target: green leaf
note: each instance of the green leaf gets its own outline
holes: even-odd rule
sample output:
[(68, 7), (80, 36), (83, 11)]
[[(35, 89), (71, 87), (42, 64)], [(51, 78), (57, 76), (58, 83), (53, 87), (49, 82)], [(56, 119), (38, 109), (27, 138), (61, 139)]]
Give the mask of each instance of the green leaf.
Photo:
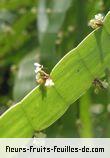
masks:
[(110, 47), (109, 49), (110, 41), (110, 11), (106, 17), (104, 21), (104, 25), (100, 28), (94, 31), (88, 36), (74, 49), (70, 52), (56, 65), (52, 71), (51, 76), (56, 86), (42, 88), (40, 85), (33, 90), (20, 102), (16, 105), (11, 108), (5, 113), (1, 116), (0, 121), (0, 137), (32, 137), (34, 130), (39, 131), (46, 128), (56, 121), (59, 118), (63, 115), (70, 105), (74, 102), (88, 90), (92, 84), (92, 82), (95, 78), (99, 78), (104, 76), (105, 67), (109, 67), (110, 55)]

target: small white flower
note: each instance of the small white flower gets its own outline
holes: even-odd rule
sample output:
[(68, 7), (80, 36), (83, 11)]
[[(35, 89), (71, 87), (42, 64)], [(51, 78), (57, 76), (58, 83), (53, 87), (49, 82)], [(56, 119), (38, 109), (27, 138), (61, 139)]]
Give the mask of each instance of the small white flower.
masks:
[(104, 17), (103, 15), (99, 13), (100, 14), (95, 15), (95, 19), (101, 21), (103, 21)]
[(54, 83), (50, 77), (49, 74), (45, 73), (43, 70), (43, 65), (41, 65), (38, 63), (34, 63), (34, 65), (36, 68), (35, 67), (36, 78), (36, 82), (40, 84), (46, 84), (44, 85), (48, 87), (49, 86), (53, 86), (54, 84)]
[(39, 67), (40, 67), (42, 66), (38, 63), (34, 63), (34, 66)]
[(51, 78), (48, 78), (45, 83), (45, 86), (50, 87), (48, 86), (53, 86), (54, 84), (54, 83)]
[(41, 65), (38, 63), (34, 63), (35, 68), (36, 66), (35, 73), (38, 73), (40, 70), (41, 72), (41, 70), (43, 67), (43, 65)]
[(94, 19), (92, 19), (90, 20), (88, 25), (94, 29), (95, 29), (103, 25), (103, 21), (104, 17), (103, 15), (99, 13), (100, 14), (95, 15)]

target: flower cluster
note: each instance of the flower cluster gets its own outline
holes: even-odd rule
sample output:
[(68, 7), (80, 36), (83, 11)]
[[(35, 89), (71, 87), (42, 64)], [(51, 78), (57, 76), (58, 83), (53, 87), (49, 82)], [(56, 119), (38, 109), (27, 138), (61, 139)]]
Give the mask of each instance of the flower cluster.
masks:
[(97, 94), (98, 93), (100, 89), (107, 89), (109, 87), (109, 83), (105, 80), (103, 81), (97, 78), (95, 78), (93, 82), (93, 84), (95, 87), (95, 93)]
[(50, 75), (44, 72), (43, 69), (43, 65), (41, 65), (38, 63), (34, 63), (35, 68), (36, 66), (35, 70), (36, 76), (36, 80), (38, 84), (43, 84), (48, 87), (51, 86), (55, 85), (54, 84), (54, 83), (50, 77)]
[(99, 13), (100, 14), (95, 15), (94, 19), (92, 19), (90, 20), (88, 25), (94, 29), (95, 29), (103, 25), (103, 21), (104, 17), (103, 15)]

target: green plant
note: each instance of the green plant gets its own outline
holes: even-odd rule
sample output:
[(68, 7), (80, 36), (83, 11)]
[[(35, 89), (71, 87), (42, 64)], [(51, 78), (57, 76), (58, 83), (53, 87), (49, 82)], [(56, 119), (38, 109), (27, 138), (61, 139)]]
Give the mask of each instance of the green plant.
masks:
[(30, 92), (27, 96), (1, 116), (0, 121), (0, 137), (32, 137), (34, 131), (39, 131), (48, 127), (49, 126), (65, 113), (69, 106), (73, 103), (85, 93), (91, 86), (94, 79), (103, 77), (105, 75), (105, 71), (108, 67), (109, 69), (110, 53), (109, 55), (110, 50), (109, 46), (110, 40), (110, 13), (108, 13), (105, 18), (102, 28), (97, 29), (88, 35), (78, 46), (63, 57), (53, 69), (50, 74), (55, 84), (54, 86), (45, 88), (39, 86)]

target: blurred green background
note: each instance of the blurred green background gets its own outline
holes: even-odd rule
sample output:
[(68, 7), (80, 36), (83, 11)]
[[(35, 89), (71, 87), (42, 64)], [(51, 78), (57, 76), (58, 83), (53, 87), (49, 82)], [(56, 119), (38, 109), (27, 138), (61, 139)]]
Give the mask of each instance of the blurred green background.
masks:
[[(88, 21), (93, 18), (95, 14), (100, 13), (106, 14), (110, 9), (110, 1), (108, 0), (42, 0), (0, 0), (0, 115), (7, 109), (14, 104), (19, 101), (35, 87), (38, 85), (35, 81), (34, 62), (38, 62), (44, 65), (47, 72), (50, 72), (56, 63), (68, 52), (79, 44), (92, 30), (92, 29), (88, 27)], [(94, 92), (94, 88), (92, 86), (89, 91), (72, 105), (70, 107), (66, 113), (57, 121), (47, 129), (41, 132), (35, 134), (36, 137), (110, 137), (110, 97), (110, 90), (100, 90), (97, 96)], [(108, 81), (110, 79), (107, 77)]]

